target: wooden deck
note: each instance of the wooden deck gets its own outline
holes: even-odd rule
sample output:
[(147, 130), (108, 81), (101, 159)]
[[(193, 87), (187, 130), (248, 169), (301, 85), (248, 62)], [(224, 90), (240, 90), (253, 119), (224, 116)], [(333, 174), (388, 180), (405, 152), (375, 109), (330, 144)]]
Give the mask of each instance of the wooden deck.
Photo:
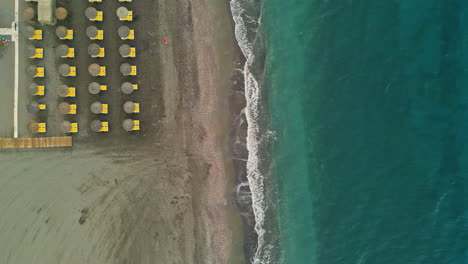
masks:
[(27, 138), (0, 138), (0, 149), (11, 148), (39, 148), (62, 147), (72, 147), (72, 137), (66, 136), (68, 137), (49, 137)]

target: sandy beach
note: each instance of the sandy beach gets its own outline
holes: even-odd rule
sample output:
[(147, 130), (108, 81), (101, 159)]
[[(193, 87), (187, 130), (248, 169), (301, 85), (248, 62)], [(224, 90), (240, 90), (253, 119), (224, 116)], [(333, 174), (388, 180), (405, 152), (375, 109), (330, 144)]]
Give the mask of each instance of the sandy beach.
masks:
[[(244, 263), (242, 224), (234, 205), (235, 172), (230, 147), (230, 132), (233, 115), (229, 99), (232, 92), (231, 78), (239, 52), (234, 38), (232, 20), (227, 2), (216, 0), (193, 1), (189, 0), (167, 1), (138, 0), (131, 4), (136, 15), (137, 49), (140, 55), (134, 60), (139, 67), (139, 75), (136, 79), (142, 90), (135, 96), (142, 106), (142, 130), (132, 135), (116, 128), (106, 135), (91, 134), (84, 125), (70, 149), (4, 150), (0, 152), (0, 194), (2, 215), (0, 222), (0, 263), (10, 264), (29, 263), (45, 264), (58, 263), (120, 263), (150, 264), (157, 263)], [(82, 29), (87, 26), (80, 17), (84, 8), (71, 1), (60, 0), (56, 2), (72, 10), (69, 26)], [(78, 75), (73, 84), (82, 88), (90, 79), (81, 73), (92, 59), (84, 57), (76, 59)], [(111, 75), (107, 84), (115, 90), (104, 97), (110, 103), (128, 100), (115, 89), (122, 80)], [(117, 109), (109, 112), (109, 122), (119, 124), (124, 117)], [(82, 124), (88, 123), (92, 115), (85, 110), (77, 119)], [(105, 58), (110, 72), (119, 65), (120, 61)], [(84, 45), (85, 37), (76, 35), (75, 45)], [(103, 7), (113, 11), (118, 3), (106, 2)], [(94, 99), (83, 91), (82, 101), (89, 103)], [(50, 122), (59, 121), (58, 116), (48, 116)], [(111, 48), (112, 37), (103, 43)], [(105, 21), (104, 26), (117, 27)], [(163, 37), (169, 41), (167, 45), (162, 43)]]

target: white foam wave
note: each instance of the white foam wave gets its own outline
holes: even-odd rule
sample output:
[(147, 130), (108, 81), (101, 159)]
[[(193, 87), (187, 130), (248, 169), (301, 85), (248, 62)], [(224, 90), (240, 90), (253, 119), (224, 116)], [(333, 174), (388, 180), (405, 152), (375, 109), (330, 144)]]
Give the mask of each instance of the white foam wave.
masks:
[[(249, 67), (254, 62), (255, 58), (253, 51), (253, 41), (249, 39), (249, 30), (246, 23), (252, 24), (254, 18), (247, 16), (241, 0), (231, 0), (230, 4), (235, 26), (235, 34), (239, 45), (247, 61), (244, 67), (245, 92), (246, 102), (245, 114), (248, 125), (247, 140), (248, 157), (247, 164), (247, 176), (248, 182), (251, 192), (252, 205), (255, 219), (255, 230), (258, 235), (258, 241), (256, 251), (251, 262), (255, 264), (272, 263), (270, 258), (273, 245), (268, 245), (265, 239), (266, 232), (265, 227), (265, 219), (268, 206), (265, 196), (265, 179), (260, 168), (260, 146), (267, 135), (262, 134), (259, 125), (260, 118), (261, 88), (254, 75), (249, 71)], [(259, 24), (259, 19), (255, 18), (257, 26)]]

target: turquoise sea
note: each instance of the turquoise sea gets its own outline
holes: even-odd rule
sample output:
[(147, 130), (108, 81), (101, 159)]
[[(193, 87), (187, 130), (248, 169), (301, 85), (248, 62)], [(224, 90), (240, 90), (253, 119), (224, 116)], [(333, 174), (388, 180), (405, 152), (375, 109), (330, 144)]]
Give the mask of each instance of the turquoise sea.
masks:
[[(246, 78), (250, 132), (249, 137), (249, 181), (251, 186), (259, 236), (259, 244), (253, 259), (254, 263), (317, 264), (430, 264), (467, 263), (468, 259), (468, 147), (468, 2), (459, 0), (286, 0), (240, 1), (249, 15), (261, 17), (258, 24), (236, 20), (238, 39), (248, 60)], [(255, 26), (260, 30), (257, 35), (248, 29)], [(234, 0), (230, 3), (236, 16)]]

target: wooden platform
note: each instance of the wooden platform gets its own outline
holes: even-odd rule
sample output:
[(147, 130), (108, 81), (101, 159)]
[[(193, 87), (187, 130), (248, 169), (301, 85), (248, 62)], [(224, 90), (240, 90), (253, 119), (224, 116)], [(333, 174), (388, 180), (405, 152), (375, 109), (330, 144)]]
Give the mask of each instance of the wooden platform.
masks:
[(62, 147), (72, 147), (72, 137), (66, 136), (68, 137), (49, 137), (27, 138), (0, 138), (0, 149), (11, 148), (39, 148)]

